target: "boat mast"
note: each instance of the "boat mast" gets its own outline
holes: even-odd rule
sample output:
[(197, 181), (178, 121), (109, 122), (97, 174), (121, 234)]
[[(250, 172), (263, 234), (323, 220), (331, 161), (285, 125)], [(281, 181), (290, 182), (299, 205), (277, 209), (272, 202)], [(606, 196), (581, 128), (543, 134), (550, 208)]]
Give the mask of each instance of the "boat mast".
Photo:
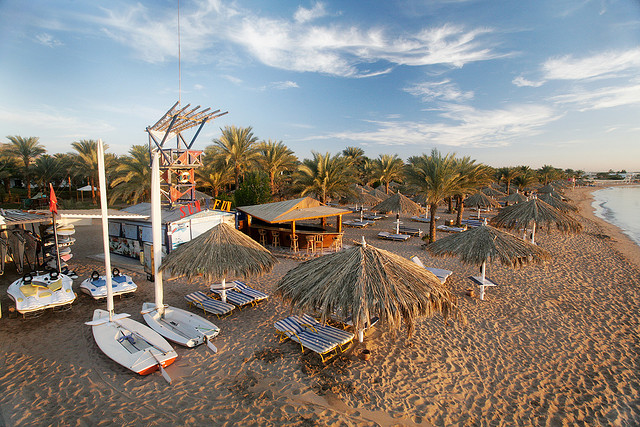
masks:
[(153, 264), (156, 308), (161, 316), (164, 312), (163, 303), (163, 291), (162, 274), (159, 268), (162, 258), (162, 236), (161, 230), (162, 228), (161, 213), (160, 174), (159, 169), (159, 154), (156, 149), (152, 153), (151, 189), (151, 212), (152, 232), (153, 254)]
[(106, 183), (104, 153), (104, 146), (102, 140), (98, 138), (97, 149), (97, 154), (100, 192), (101, 212), (103, 239), (105, 266), (106, 273), (105, 275), (107, 294), (107, 310), (109, 314), (109, 321), (111, 321), (113, 315), (114, 307), (111, 270), (110, 253), (108, 231), (108, 212), (106, 190), (107, 186)]

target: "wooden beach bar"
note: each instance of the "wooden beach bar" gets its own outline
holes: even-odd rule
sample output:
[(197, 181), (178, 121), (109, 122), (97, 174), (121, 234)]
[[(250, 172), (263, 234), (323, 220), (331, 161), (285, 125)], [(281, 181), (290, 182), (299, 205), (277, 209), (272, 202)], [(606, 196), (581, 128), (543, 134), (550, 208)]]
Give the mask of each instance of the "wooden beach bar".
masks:
[[(296, 199), (259, 205), (246, 206), (236, 208), (240, 214), (239, 219), (244, 232), (265, 246), (269, 244), (275, 247), (279, 246), (291, 248), (293, 251), (304, 250), (308, 252), (320, 252), (327, 248), (338, 250), (342, 247), (342, 215), (352, 212), (348, 209), (330, 207), (310, 197), (305, 197)], [(335, 218), (335, 226), (330, 225), (333, 218)]]

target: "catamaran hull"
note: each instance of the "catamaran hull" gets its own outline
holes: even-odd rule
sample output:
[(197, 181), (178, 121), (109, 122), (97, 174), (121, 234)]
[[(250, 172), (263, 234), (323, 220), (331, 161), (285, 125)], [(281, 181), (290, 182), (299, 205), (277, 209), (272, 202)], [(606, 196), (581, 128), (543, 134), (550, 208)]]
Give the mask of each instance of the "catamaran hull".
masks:
[(166, 340), (152, 329), (140, 323), (128, 318), (124, 318), (114, 321), (108, 321), (109, 314), (106, 310), (96, 309), (93, 316), (94, 321), (102, 319), (108, 320), (104, 323), (92, 326), (93, 335), (98, 346), (106, 355), (117, 363), (141, 375), (148, 375), (159, 368), (159, 363), (164, 367), (168, 366), (176, 360), (177, 354)]
[(155, 331), (167, 339), (183, 346), (192, 347), (205, 343), (205, 337), (209, 340), (217, 336), (220, 330), (217, 326), (206, 319), (188, 311), (169, 306), (164, 308), (162, 317), (157, 310), (151, 311), (157, 305), (146, 301), (143, 305), (143, 312), (150, 311), (143, 315), (145, 322)]

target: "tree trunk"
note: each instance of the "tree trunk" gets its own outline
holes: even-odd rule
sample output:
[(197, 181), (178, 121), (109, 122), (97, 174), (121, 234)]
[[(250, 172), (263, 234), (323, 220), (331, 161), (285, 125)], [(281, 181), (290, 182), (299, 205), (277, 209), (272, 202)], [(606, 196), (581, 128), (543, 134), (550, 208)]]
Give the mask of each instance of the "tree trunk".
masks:
[(449, 214), (453, 213), (453, 199), (452, 197), (448, 197), (447, 199), (448, 207), (448, 212)]
[(463, 207), (462, 195), (458, 195), (457, 197), (456, 195), (457, 203), (457, 209), (456, 226), (460, 227), (461, 225), (462, 216), (464, 208)]
[(433, 204), (430, 204), (430, 216), (431, 214), (430, 222), (430, 226), (429, 243), (433, 243), (435, 241), (436, 229), (436, 215), (435, 217), (438, 204), (431, 203)]
[(385, 192), (388, 196), (389, 192), (389, 183), (387, 182), (385, 182)]
[(97, 206), (97, 202), (95, 188), (95, 182), (93, 177), (90, 177), (89, 182), (89, 183), (91, 187), (92, 199), (92, 203)]

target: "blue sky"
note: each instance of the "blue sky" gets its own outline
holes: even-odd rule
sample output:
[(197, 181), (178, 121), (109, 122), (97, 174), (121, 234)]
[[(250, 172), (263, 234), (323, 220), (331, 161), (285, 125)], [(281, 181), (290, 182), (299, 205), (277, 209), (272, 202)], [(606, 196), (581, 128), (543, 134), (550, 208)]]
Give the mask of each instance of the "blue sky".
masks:
[(543, 165), (586, 170), (640, 170), (640, 2), (633, 0), (605, 0), (475, 1), (471, 0), (331, 1), (184, 0), (180, 1), (181, 91), (178, 82), (178, 1), (0, 0), (0, 135), (38, 136), (50, 153), (69, 152), (73, 140), (102, 138), (116, 154), (125, 154), (131, 145), (149, 143), (144, 129), (158, 120), (180, 97), (183, 105), (188, 103), (230, 112), (205, 127), (194, 148), (203, 149), (226, 125), (251, 126), (259, 139), (282, 141), (302, 159), (315, 151), (336, 153), (348, 146), (360, 146), (372, 159), (385, 152), (405, 158), (430, 152), (433, 147), (497, 167), (525, 164), (536, 168)]

